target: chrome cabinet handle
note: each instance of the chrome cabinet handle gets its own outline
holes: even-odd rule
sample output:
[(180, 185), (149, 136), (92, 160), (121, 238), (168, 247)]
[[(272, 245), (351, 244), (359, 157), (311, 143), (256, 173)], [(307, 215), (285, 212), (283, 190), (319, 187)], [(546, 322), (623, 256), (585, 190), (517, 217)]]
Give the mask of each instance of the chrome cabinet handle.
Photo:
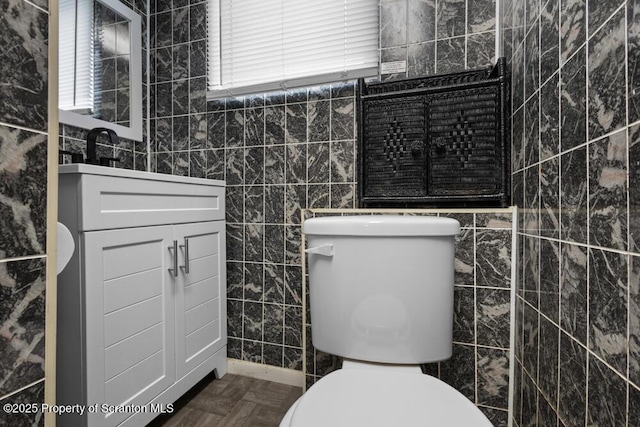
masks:
[(185, 274), (189, 274), (189, 240), (190, 239), (186, 238), (184, 240), (185, 244), (180, 246), (184, 251), (185, 261), (185, 265), (180, 267), (182, 268)]
[(168, 271), (173, 275), (171, 276), (177, 277), (178, 275), (178, 258), (177, 254), (178, 250), (178, 244), (177, 240), (173, 240), (173, 245), (168, 247), (169, 252), (173, 251), (173, 268), (169, 268)]

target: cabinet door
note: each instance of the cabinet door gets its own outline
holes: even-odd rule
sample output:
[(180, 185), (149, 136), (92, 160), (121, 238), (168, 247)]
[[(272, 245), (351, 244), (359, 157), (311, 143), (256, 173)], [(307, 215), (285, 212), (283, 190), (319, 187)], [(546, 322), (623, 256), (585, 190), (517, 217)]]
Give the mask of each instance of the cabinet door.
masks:
[(176, 341), (177, 375), (179, 380), (226, 344), (226, 293), (225, 234), (223, 221), (179, 225), (175, 227), (175, 237), (180, 245), (179, 255), (181, 267), (175, 291), (176, 303)]
[[(162, 226), (84, 233), (85, 268), (84, 272), (85, 294), (85, 316), (87, 400), (88, 404), (129, 405), (144, 405), (175, 382), (174, 304), (174, 280), (169, 269), (173, 267), (173, 226)], [(123, 413), (99, 410), (88, 414), (90, 426), (115, 426), (130, 416), (133, 412)]]

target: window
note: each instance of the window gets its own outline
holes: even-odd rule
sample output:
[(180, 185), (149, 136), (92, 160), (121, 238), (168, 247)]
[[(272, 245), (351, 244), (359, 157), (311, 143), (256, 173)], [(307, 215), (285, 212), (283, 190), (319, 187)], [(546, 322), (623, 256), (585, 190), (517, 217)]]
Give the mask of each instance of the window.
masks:
[(376, 75), (378, 64), (378, 0), (210, 0), (208, 6), (208, 32), (209, 82), (210, 98), (261, 92)]

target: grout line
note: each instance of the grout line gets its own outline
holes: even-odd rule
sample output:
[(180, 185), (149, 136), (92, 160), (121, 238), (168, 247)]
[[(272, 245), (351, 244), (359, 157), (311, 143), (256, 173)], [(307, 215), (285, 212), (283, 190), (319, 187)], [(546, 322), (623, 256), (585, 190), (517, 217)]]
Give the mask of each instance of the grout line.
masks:
[(10, 258), (6, 258), (0, 259), (0, 264), (12, 262), (16, 262), (28, 260), (41, 259), (47, 259), (47, 254), (42, 254), (40, 255), (33, 255), (16, 257)]
[[(36, 385), (40, 383), (44, 383), (45, 382), (45, 378), (44, 377), (39, 380), (35, 381), (24, 386), (7, 394), (3, 396), (0, 396), (0, 400), (4, 400), (9, 398)], [(27, 402), (25, 405), (29, 405)]]
[(473, 213), (473, 223), (474, 227), (473, 232), (473, 260), (474, 266), (473, 275), (474, 279), (473, 308), (474, 334), (474, 393), (475, 399), (474, 403), (477, 405), (479, 401), (478, 384), (479, 384), (478, 371), (478, 323), (477, 300), (478, 299), (477, 292), (477, 278), (478, 274), (477, 253), (477, 235), (475, 227), (477, 223), (477, 215)]

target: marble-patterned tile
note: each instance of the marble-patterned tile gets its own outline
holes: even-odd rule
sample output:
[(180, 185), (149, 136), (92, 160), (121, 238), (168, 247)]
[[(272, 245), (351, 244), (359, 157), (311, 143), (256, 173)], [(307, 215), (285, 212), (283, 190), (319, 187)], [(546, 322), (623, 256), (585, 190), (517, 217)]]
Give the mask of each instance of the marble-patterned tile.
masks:
[(441, 39), (453, 37), (465, 34), (466, 10), (466, 5), (464, 0), (436, 0), (437, 20), (436, 24), (437, 32), (437, 39)]
[(243, 297), (245, 301), (263, 302), (264, 298), (264, 281), (263, 266), (261, 263), (251, 262), (245, 262), (243, 265)]
[(525, 169), (524, 174), (524, 211), (522, 216), (524, 221), (524, 229), (526, 233), (533, 235), (539, 235), (540, 200), (539, 185), (540, 173), (539, 168), (535, 166)]
[(503, 350), (477, 347), (477, 375), (478, 379), (477, 390), (477, 403), (497, 408), (508, 409), (509, 381), (509, 355), (507, 350)]
[[(301, 266), (291, 265), (285, 265), (285, 304), (298, 306), (302, 305), (302, 271)], [(309, 316), (306, 321), (310, 322)]]
[(266, 342), (263, 345), (263, 364), (273, 366), (282, 367), (284, 347), (282, 345), (270, 344)]
[(326, 100), (330, 99), (331, 95), (331, 85), (325, 84), (326, 85), (315, 86), (308, 88), (308, 98), (310, 105), (314, 101)]
[(174, 152), (188, 150), (189, 148), (189, 116), (180, 116), (172, 118), (172, 151)]
[(242, 262), (244, 259), (244, 236), (243, 225), (239, 224), (226, 224), (226, 246), (227, 260), (233, 261), (237, 261)]
[(595, 249), (589, 249), (589, 347), (614, 368), (623, 375), (626, 373), (627, 359), (627, 304), (628, 300), (627, 265), (627, 256)]
[(330, 145), (326, 143), (307, 144), (308, 181), (310, 183), (329, 183), (329, 173), (330, 165), (329, 161)]
[(244, 227), (244, 256), (246, 261), (263, 262), (264, 229), (264, 225), (260, 224), (246, 224)]
[[(380, 50), (380, 63), (382, 64), (388, 62), (403, 61), (407, 62), (407, 46), (401, 47), (385, 48)], [(391, 81), (408, 77), (407, 76), (407, 72), (399, 72), (401, 73), (381, 74), (380, 77), (381, 81)]]
[(533, 25), (533, 29), (527, 33), (525, 40), (525, 100), (535, 92), (539, 87), (539, 82), (540, 74), (539, 70), (540, 66), (540, 36), (538, 28), (540, 23), (537, 19)]
[(206, 57), (207, 51), (206, 40), (200, 40), (196, 41), (192, 41), (189, 45), (189, 55), (190, 67), (189, 69), (190, 77), (202, 77), (206, 76), (207, 72), (207, 61)]
[(506, 230), (483, 230), (479, 229), (476, 233), (476, 286), (502, 287), (509, 288), (511, 276), (511, 232)]
[(207, 114), (207, 148), (224, 148), (225, 144), (225, 113), (222, 111), (215, 111)]
[(522, 423), (523, 391), (523, 383), (522, 372), (523, 374), (522, 366), (516, 358), (515, 365), (513, 407), (513, 411), (512, 418), (513, 426), (520, 426)]
[(352, 141), (335, 141), (331, 143), (330, 152), (330, 178), (332, 183), (355, 182), (355, 141), (351, 140)]
[(627, 410), (626, 406), (627, 394), (627, 385), (624, 380), (608, 367), (594, 356), (590, 355), (589, 360), (588, 389), (589, 390), (588, 397), (587, 420), (588, 425), (597, 425), (626, 426)]
[(476, 227), (481, 228), (502, 229), (511, 230), (512, 226), (512, 213), (508, 212), (499, 212), (497, 213), (479, 213), (475, 214), (476, 218)]
[(281, 145), (279, 146), (267, 146), (264, 150), (264, 180), (265, 184), (285, 184), (285, 147)]
[(590, 226), (589, 239), (590, 244), (603, 247), (622, 250), (627, 250), (627, 131), (621, 131), (601, 140), (589, 144), (589, 221)]
[(494, 30), (496, 19), (496, 0), (469, 0), (467, 3), (467, 33), (469, 34), (485, 32)]
[(536, 94), (528, 100), (524, 107), (524, 166), (527, 167), (531, 166), (539, 162), (540, 141), (539, 124), (539, 110), (540, 106), (538, 94)]
[(523, 390), (522, 395), (522, 421), (520, 425), (523, 427), (535, 427), (539, 426), (537, 417), (538, 415), (538, 400), (539, 394), (536, 385), (529, 375), (525, 372), (523, 372), (523, 379), (522, 386)]
[(242, 359), (242, 340), (240, 339), (229, 337), (227, 343), (227, 357), (233, 359), (238, 359), (238, 360)]
[(487, 417), (494, 427), (508, 427), (509, 414), (507, 410), (501, 410), (487, 407), (483, 406), (478, 406), (486, 417)]
[(591, 37), (613, 14), (616, 10), (625, 0), (602, 0), (597, 2), (590, 2), (588, 5), (588, 19), (589, 37)]
[(276, 263), (284, 263), (284, 225), (265, 225), (265, 261)]
[(640, 119), (640, 90), (636, 89), (640, 86), (640, 3), (633, 1), (627, 1), (627, 63), (628, 109), (628, 123), (633, 123)]
[(453, 341), (460, 343), (475, 344), (475, 330), (474, 307), (474, 288), (466, 286), (456, 286), (454, 289), (454, 303), (453, 334)]
[(475, 230), (472, 228), (468, 229), (462, 229), (460, 233), (456, 238), (456, 247), (455, 270), (454, 282), (457, 284), (466, 285), (475, 285), (474, 254), (475, 237), (474, 236)]
[(170, 65), (171, 73), (171, 80), (185, 79), (189, 77), (189, 44), (183, 44), (181, 45), (176, 45), (172, 47), (172, 62)]
[(257, 341), (253, 341), (246, 339), (242, 339), (242, 360), (243, 360), (255, 363), (264, 363), (263, 350), (263, 342)]
[(352, 98), (331, 99), (331, 141), (348, 140), (353, 140), (355, 136), (355, 100)]
[(265, 169), (264, 162), (265, 152), (265, 148), (261, 146), (262, 147), (253, 147), (245, 149), (244, 158), (244, 164), (245, 184), (249, 185), (256, 184), (260, 184), (264, 183)]
[(431, 41), (432, 42), (425, 42), (418, 44), (412, 44), (407, 47), (407, 77), (412, 78), (417, 77), (421, 77), (434, 74), (435, 72), (435, 42)]
[(172, 84), (170, 81), (165, 83), (159, 83), (156, 85), (156, 117), (168, 117), (172, 115)]
[(227, 325), (228, 337), (241, 338), (243, 333), (242, 324), (242, 301), (229, 299), (227, 301), (227, 310), (228, 314), (227, 319)]
[(640, 385), (640, 257), (634, 255), (629, 257), (629, 326), (629, 370), (628, 374), (629, 380), (637, 385)]
[(225, 149), (210, 149), (206, 151), (206, 167), (205, 176), (207, 179), (224, 180), (225, 178)]
[(277, 304), (264, 303), (264, 308), (263, 317), (264, 327), (263, 338), (265, 342), (277, 344), (283, 344), (284, 340), (284, 306)]
[(560, 359), (559, 398), (558, 414), (567, 426), (572, 426), (585, 425), (585, 392), (587, 385), (587, 350), (563, 332), (560, 332)]
[(466, 68), (468, 69), (481, 68), (493, 65), (495, 61), (495, 32), (486, 32), (479, 34), (472, 34), (467, 36), (466, 59)]
[(302, 306), (285, 306), (285, 315), (284, 338), (284, 342), (286, 346), (301, 347), (302, 345)]
[(545, 160), (559, 154), (560, 150), (560, 124), (559, 120), (560, 90), (559, 73), (555, 73), (542, 87), (540, 91), (540, 160)]
[[(408, 0), (408, 10), (411, 12), (407, 14), (406, 29), (407, 44), (412, 44), (435, 40), (436, 33), (435, 29), (436, 21), (436, 0)], [(401, 22), (401, 29), (405, 24)]]
[(155, 172), (165, 174), (172, 174), (173, 170), (173, 157), (172, 153), (157, 153), (154, 160), (155, 166), (153, 169)]
[(587, 286), (587, 257), (586, 250), (580, 246), (562, 243), (561, 302), (561, 306), (560, 319), (562, 328), (585, 346), (587, 342), (587, 305), (588, 301)]
[(245, 111), (245, 143), (247, 146), (254, 145), (264, 145), (264, 127), (265, 125), (264, 108), (247, 108)]
[[(285, 269), (283, 265), (275, 264), (269, 262), (264, 265), (264, 301), (269, 303), (284, 304), (284, 271)], [(282, 245), (281, 250), (282, 252)]]
[(524, 78), (525, 50), (524, 44), (516, 48), (511, 61), (512, 87), (512, 107), (514, 111), (518, 110), (524, 103)]
[(207, 133), (207, 120), (205, 114), (193, 114), (188, 117), (189, 123), (188, 146), (190, 150), (201, 150), (206, 147)]
[(260, 185), (244, 186), (244, 221), (247, 223), (264, 223), (264, 209), (265, 205), (264, 194), (264, 186)]
[[(470, 228), (474, 227), (474, 214), (469, 213), (447, 212), (443, 212), (438, 215), (444, 217), (451, 218), (457, 220), (460, 224), (460, 228)], [(488, 217), (484, 217), (488, 220), (481, 223), (483, 224), (478, 227), (485, 227), (494, 228), (488, 224), (490, 223), (492, 218)], [(503, 228), (501, 227), (494, 227), (497, 228)]]
[(540, 235), (546, 237), (555, 238), (559, 238), (560, 220), (560, 199), (559, 201), (560, 190), (559, 159), (556, 157), (543, 162), (540, 166)]
[(558, 416), (552, 406), (542, 393), (539, 393), (538, 400), (538, 424), (541, 426), (558, 426)]
[(233, 147), (240, 147), (244, 145), (244, 127), (245, 119), (243, 110), (231, 110), (226, 112), (225, 122), (226, 130), (225, 146), (228, 148)]
[(286, 180), (287, 184), (301, 184), (307, 182), (307, 144), (286, 144)]
[(584, 143), (587, 139), (586, 130), (586, 98), (585, 94), (586, 82), (586, 63), (585, 48), (581, 48), (561, 69), (561, 150), (564, 151), (572, 148)]
[(328, 354), (318, 350), (315, 350), (315, 371), (316, 375), (323, 376), (328, 374), (340, 368), (342, 364), (342, 360), (337, 356)]
[(355, 96), (356, 80), (348, 80), (350, 81), (337, 82), (331, 83), (331, 98), (334, 99), (338, 98), (351, 97)]
[(298, 225), (286, 225), (285, 228), (285, 264), (301, 265), (301, 255), (300, 251), (301, 239), (301, 227)]
[(558, 357), (559, 347), (559, 331), (558, 327), (550, 322), (544, 316), (540, 316), (539, 356), (539, 383), (538, 385), (544, 396), (551, 404), (554, 410), (556, 406), (558, 385), (558, 371), (559, 361)]
[(625, 44), (626, 30), (625, 10), (621, 9), (608, 23), (589, 40), (588, 63), (589, 138), (593, 139), (625, 126), (627, 121), (626, 112), (626, 86), (625, 81), (626, 67), (626, 48)]
[(263, 322), (263, 303), (259, 302), (245, 301), (243, 303), (243, 339), (262, 340), (262, 335), (264, 327)]
[(307, 208), (311, 209), (316, 208), (328, 208), (330, 205), (330, 184), (320, 184), (316, 185), (308, 185)]
[(287, 104), (300, 103), (306, 103), (308, 100), (308, 88), (297, 88), (295, 89), (290, 89), (286, 90), (285, 95)]
[(541, 313), (548, 317), (555, 322), (559, 323), (559, 305), (560, 283), (560, 244), (556, 241), (541, 239), (540, 244), (540, 304), (539, 308)]
[(244, 296), (244, 267), (242, 262), (232, 261), (226, 261), (227, 275), (227, 298), (241, 300)]
[(280, 144), (285, 144), (285, 128), (286, 130), (285, 122), (285, 109), (284, 105), (277, 105), (275, 106), (271, 106), (265, 107), (264, 116), (265, 114), (265, 144), (269, 145)]
[[(511, 159), (512, 169), (516, 171), (523, 169), (525, 160), (525, 133), (524, 112), (524, 108), (520, 108), (512, 115), (512, 136)], [(514, 199), (514, 203), (519, 206), (521, 206), (522, 199)], [(515, 100), (515, 93), (514, 98)]]
[(189, 152), (189, 177), (204, 178), (206, 173), (206, 150), (194, 150)]
[(286, 104), (286, 143), (302, 143), (307, 141), (307, 110), (306, 103), (299, 103), (295, 104)]
[(244, 149), (242, 148), (225, 149), (226, 166), (225, 177), (227, 185), (240, 185), (244, 184), (244, 168), (245, 164), (244, 159)]
[(244, 98), (244, 104), (245, 108), (250, 109), (248, 108), (264, 107), (265, 103), (265, 98), (264, 94), (251, 94), (253, 95), (249, 95)]
[(228, 186), (226, 189), (225, 201), (226, 221), (229, 223), (244, 223), (244, 187), (240, 186)]
[(473, 402), (475, 402), (476, 387), (475, 384), (475, 347), (461, 344), (454, 344), (451, 358), (440, 363), (440, 379), (453, 387)]
[(307, 117), (308, 135), (309, 142), (324, 141), (329, 141), (330, 121), (330, 102), (326, 100), (321, 101), (312, 101), (308, 103), (308, 113)]
[(301, 224), (301, 210), (306, 208), (306, 184), (296, 185), (290, 184), (286, 186), (285, 208), (286, 206), (286, 224)]
[[(17, 405), (24, 405), (24, 407), (35, 404), (39, 405), (44, 403), (44, 394), (45, 382), (41, 381), (27, 388), (0, 401), (2, 405), (10, 404)], [(3, 415), (0, 418), (0, 423), (5, 426), (18, 427), (36, 427), (45, 426), (43, 411), (35, 411), (32, 413), (29, 411), (22, 411), (9, 414), (3, 411)]]
[(544, 82), (559, 69), (559, 44), (560, 22), (559, 17), (560, 1), (547, 1), (545, 5), (543, 0), (542, 5), (540, 19), (540, 81)]
[(189, 13), (189, 41), (206, 39), (207, 35), (206, 21), (207, 17), (207, 5), (203, 2), (192, 4), (195, 2), (191, 2)]
[(265, 223), (272, 224), (285, 224), (285, 186), (281, 185), (269, 185), (265, 187)]
[(168, 10), (162, 12), (155, 15), (156, 26), (155, 37), (156, 41), (155, 46), (160, 47), (170, 46), (173, 44), (172, 35), (172, 10)]
[(331, 197), (330, 201), (331, 205), (330, 208), (346, 209), (350, 209), (355, 207), (356, 201), (356, 197), (355, 188), (354, 184), (331, 184), (330, 189), (331, 193)]
[(510, 336), (510, 325), (511, 305), (510, 290), (506, 289), (496, 289), (476, 288), (476, 344), (506, 349), (509, 348)]
[(283, 365), (282, 367), (299, 371), (303, 370), (302, 369), (302, 349), (288, 347), (284, 347)]
[(628, 153), (629, 171), (628, 195), (629, 201), (629, 250), (636, 253), (640, 253), (640, 215), (636, 214), (640, 211), (640, 125), (636, 125), (628, 128), (628, 139), (629, 149)]
[(561, 239), (581, 243), (587, 243), (587, 235), (587, 165), (586, 148), (584, 147), (565, 153), (561, 157), (561, 194), (560, 192), (561, 210)]
[(451, 73), (465, 70), (465, 37), (461, 36), (437, 41), (436, 49), (437, 53), (436, 66), (436, 74), (442, 74)]
[(560, 21), (560, 51), (562, 64), (566, 61), (582, 46), (586, 39), (586, 0), (566, 0), (561, 2)]
[(179, 115), (185, 115), (189, 113), (189, 79), (183, 79), (181, 80), (174, 80), (172, 83), (172, 92), (171, 96), (172, 102), (172, 113), (174, 116)]
[(26, 260), (0, 262), (0, 322), (3, 326), (4, 333), (0, 345), (0, 379), (0, 395), (4, 395), (21, 388), (44, 377), (45, 349), (45, 308), (46, 262), (44, 258)]
[(177, 44), (184, 43), (189, 41), (189, 7), (184, 7), (182, 8), (177, 8), (172, 10), (172, 16), (171, 20), (172, 24), (172, 35), (173, 45)]
[(21, 126), (42, 131), (47, 131), (48, 97), (48, 14), (28, 3), (20, 0), (4, 1), (0, 7), (0, 39), (4, 47), (0, 69), (0, 98), (12, 101), (0, 103), (0, 122)]
[(394, 0), (380, 3), (380, 44), (381, 48), (391, 47), (405, 45), (407, 41), (407, 0)]
[(538, 347), (540, 333), (539, 318), (539, 312), (527, 304), (524, 305), (523, 326), (523, 367), (530, 377), (537, 378), (538, 372)]
[(0, 125), (0, 185), (0, 259), (23, 256), (44, 254), (46, 250), (46, 205), (47, 201), (46, 186), (47, 164), (47, 135), (38, 134), (27, 131)]

